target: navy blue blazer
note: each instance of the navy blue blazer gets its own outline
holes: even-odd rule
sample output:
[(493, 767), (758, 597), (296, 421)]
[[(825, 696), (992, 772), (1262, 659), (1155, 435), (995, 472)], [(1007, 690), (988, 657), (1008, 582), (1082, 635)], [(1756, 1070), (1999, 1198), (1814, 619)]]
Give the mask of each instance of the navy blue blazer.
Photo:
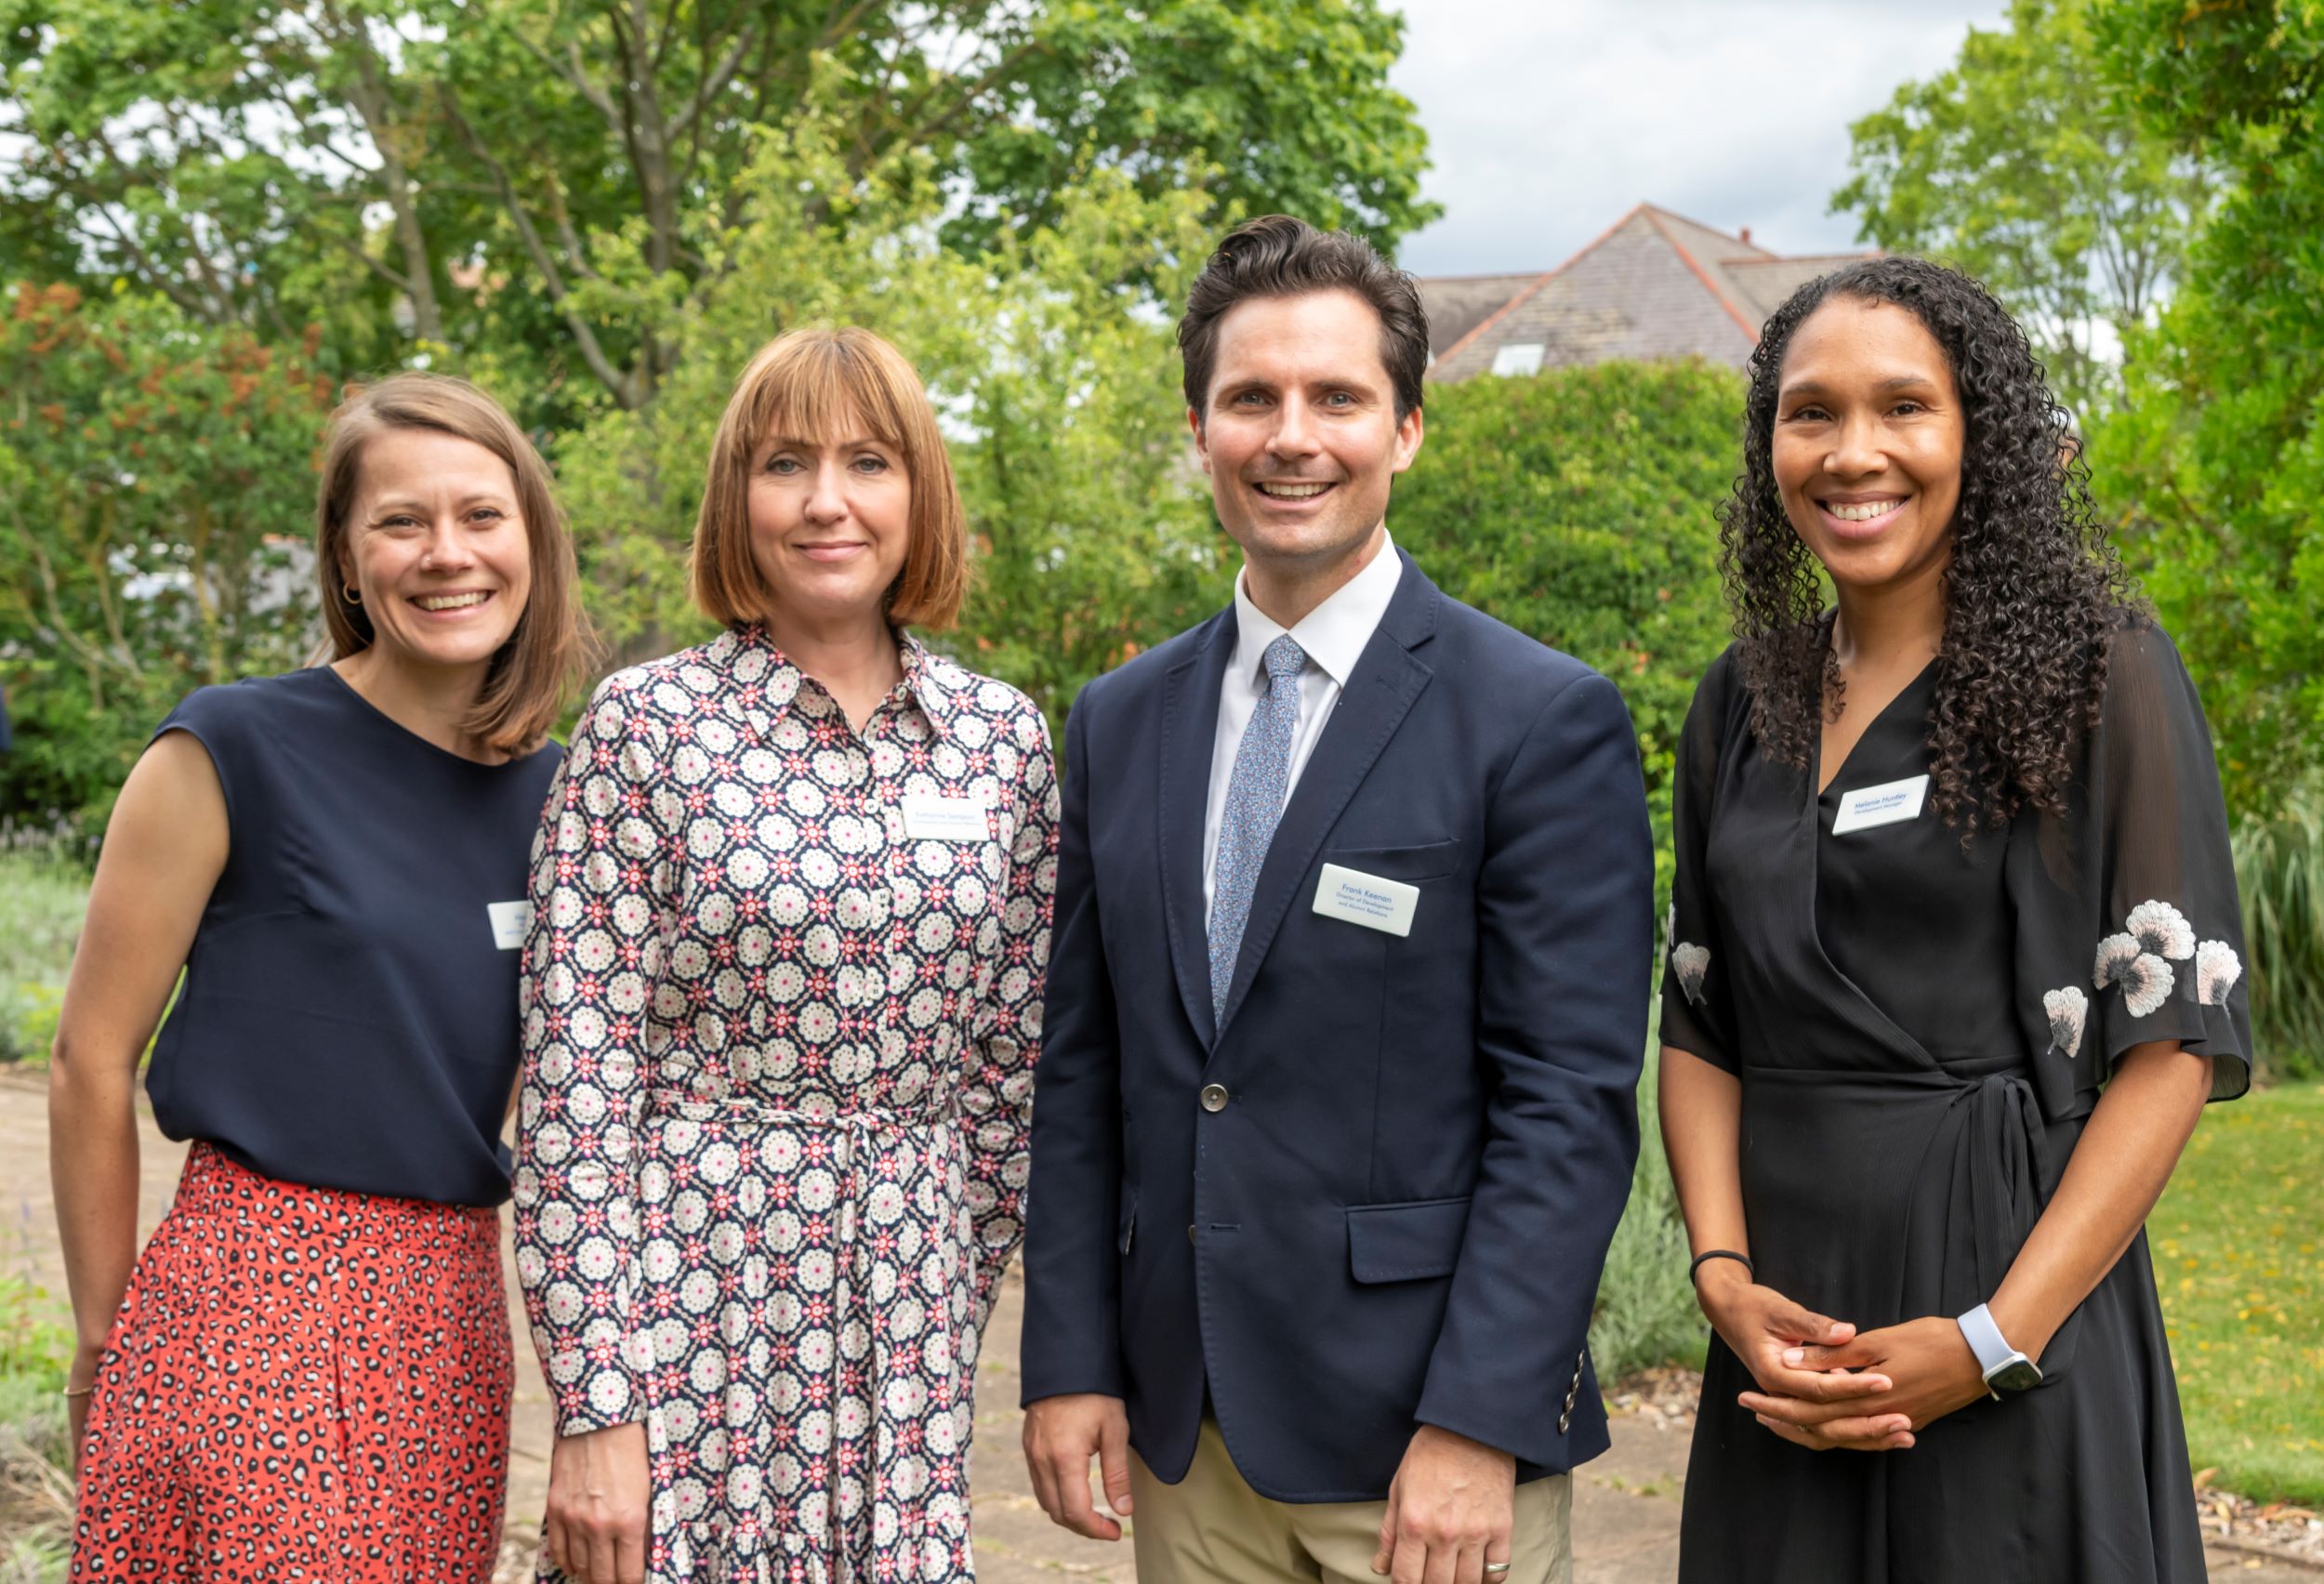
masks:
[[(1023, 1398), (1096, 1392), (1125, 1397), (1134, 1446), (1159, 1479), (1184, 1477), (1208, 1394), (1236, 1468), (1261, 1495), (1298, 1503), (1382, 1498), (1418, 1423), (1432, 1423), (1513, 1453), (1523, 1479), (1568, 1469), (1608, 1445), (1585, 1338), (1605, 1251), (1628, 1195), (1637, 1147), (1635, 1103), (1651, 973), (1652, 848), (1632, 727), (1616, 689), (1587, 667), (1443, 595), (1406, 557), (1397, 590), (1296, 785), (1264, 860), (1221, 1025), (1212, 1027), (1202, 866), (1205, 813), (1221, 681), (1236, 637), (1232, 609), (1086, 686), (1070, 713), (1055, 924), (1034, 1112), (1023, 1340)], [(1406, 939), (1313, 911), (1326, 863), (1416, 885), (1419, 899)]]

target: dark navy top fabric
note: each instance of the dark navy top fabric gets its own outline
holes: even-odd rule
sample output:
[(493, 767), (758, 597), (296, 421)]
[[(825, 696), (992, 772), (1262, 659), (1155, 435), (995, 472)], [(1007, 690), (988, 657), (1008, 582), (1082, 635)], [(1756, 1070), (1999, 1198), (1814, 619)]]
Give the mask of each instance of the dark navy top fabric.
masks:
[(147, 1086), (160, 1129), (172, 1139), (205, 1139), (264, 1175), (312, 1186), (476, 1207), (508, 1198), (509, 1160), (498, 1134), (519, 1061), (519, 949), (498, 949), (489, 907), (526, 897), (529, 847), (561, 749), (553, 744), (500, 766), (482, 765), (431, 745), (377, 711), (327, 667), (198, 690), (178, 706), (154, 734), (184, 730), (209, 750), (228, 802), (231, 848), (190, 952), (183, 986), (152, 1053)]

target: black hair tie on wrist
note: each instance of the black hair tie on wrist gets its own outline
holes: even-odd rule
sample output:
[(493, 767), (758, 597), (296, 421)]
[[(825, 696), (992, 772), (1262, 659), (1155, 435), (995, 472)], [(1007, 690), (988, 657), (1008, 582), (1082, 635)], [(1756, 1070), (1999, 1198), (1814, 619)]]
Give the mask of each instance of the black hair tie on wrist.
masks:
[(1741, 1262), (1755, 1282), (1756, 1278), (1755, 1265), (1749, 1256), (1737, 1251), (1723, 1249), (1711, 1249), (1697, 1255), (1690, 1263), (1689, 1274), (1690, 1285), (1694, 1282), (1697, 1272), (1702, 1264), (1709, 1261), (1723, 1259), (1731, 1260)]

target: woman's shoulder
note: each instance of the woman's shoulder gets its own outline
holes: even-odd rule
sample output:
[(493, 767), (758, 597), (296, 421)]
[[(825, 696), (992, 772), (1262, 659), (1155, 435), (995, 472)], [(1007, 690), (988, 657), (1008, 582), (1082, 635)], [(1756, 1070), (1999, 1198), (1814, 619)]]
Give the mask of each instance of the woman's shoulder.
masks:
[(206, 739), (214, 733), (227, 737), (253, 732), (286, 733), (336, 709), (348, 689), (327, 666), (316, 666), (274, 675), (242, 679), (202, 686), (183, 697), (156, 729), (156, 734), (179, 728)]
[(920, 663), (946, 709), (974, 713), (997, 734), (1007, 736), (1028, 747), (1047, 742), (1048, 731), (1045, 715), (1028, 694), (1008, 682), (973, 671), (954, 659), (923, 647)]
[(735, 681), (736, 660), (743, 648), (733, 632), (671, 653), (627, 666), (605, 676), (592, 688), (584, 714), (592, 717), (611, 704), (627, 716), (667, 719), (693, 711), (695, 699), (720, 692)]
[(1712, 659), (1698, 678), (1688, 714), (1689, 731), (1723, 734), (1727, 724), (1740, 712), (1748, 712), (1749, 697), (1742, 668), (1742, 640), (1736, 640)]
[(2133, 607), (2119, 612), (2106, 645), (2103, 714), (2112, 719), (2143, 713), (2159, 705), (2185, 705), (2199, 711), (2200, 706), (2192, 677), (2175, 642), (2150, 612)]

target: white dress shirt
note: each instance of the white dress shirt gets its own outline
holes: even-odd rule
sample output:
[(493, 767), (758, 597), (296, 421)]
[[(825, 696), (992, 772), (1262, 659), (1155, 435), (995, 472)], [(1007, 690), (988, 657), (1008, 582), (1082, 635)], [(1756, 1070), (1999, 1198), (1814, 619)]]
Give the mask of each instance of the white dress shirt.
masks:
[[(1307, 656), (1299, 677), (1299, 699), (1286, 788), (1287, 805), (1357, 662), (1390, 605), (1401, 576), (1401, 561), (1383, 526), (1380, 548), (1364, 569), (1287, 631)], [(1271, 643), (1287, 630), (1260, 611), (1248, 597), (1245, 571), (1236, 577), (1235, 599), (1237, 636), (1222, 683), (1204, 828), (1204, 886), (1206, 923), (1214, 895), (1215, 865), (1233, 766), (1245, 731), (1267, 689), (1263, 654)]]

